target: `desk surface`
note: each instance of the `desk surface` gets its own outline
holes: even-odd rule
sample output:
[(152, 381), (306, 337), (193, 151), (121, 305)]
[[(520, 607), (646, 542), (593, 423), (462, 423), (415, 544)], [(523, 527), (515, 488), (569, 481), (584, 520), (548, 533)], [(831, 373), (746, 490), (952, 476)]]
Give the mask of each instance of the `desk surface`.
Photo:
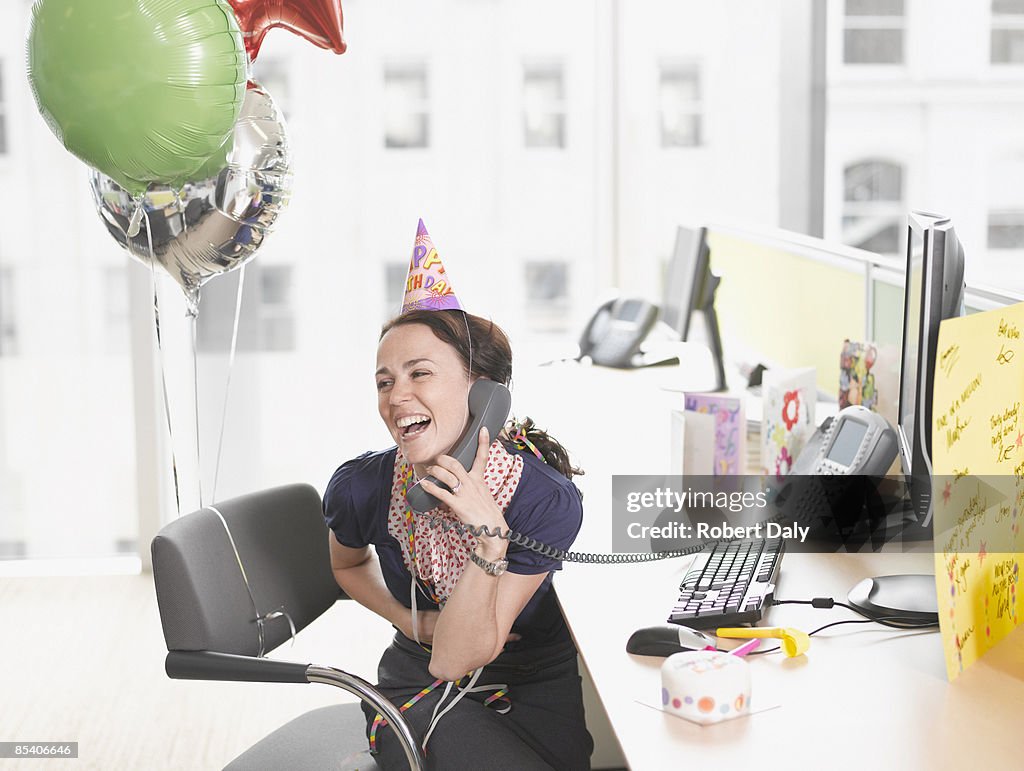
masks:
[[(637, 771), (675, 766), (737, 768), (757, 763), (768, 769), (1023, 767), (1024, 761), (1019, 725), (1024, 711), (1024, 626), (952, 684), (947, 682), (940, 640), (937, 631), (897, 631), (871, 624), (838, 626), (814, 636), (808, 654), (792, 660), (772, 653), (752, 658), (752, 704), (778, 707), (706, 728), (659, 711), (661, 658), (627, 655), (624, 644), (634, 630), (664, 622), (689, 559), (677, 559), (631, 566), (566, 564), (555, 580), (559, 601), (630, 768)], [(574, 547), (582, 551), (608, 551), (611, 540), (611, 474), (660, 474), (668, 472), (669, 410), (681, 408), (681, 396), (663, 387), (690, 379), (684, 366), (674, 373), (654, 371), (628, 372), (567, 365), (530, 370), (518, 375), (515, 400), (565, 444), (588, 474), (577, 481), (584, 493), (585, 525)], [(780, 600), (830, 596), (841, 601), (852, 586), (866, 576), (933, 571), (931, 553), (802, 554), (786, 553), (777, 591)], [(817, 610), (801, 605), (773, 607), (767, 622), (808, 630), (855, 615), (843, 609)]]
[[(842, 625), (813, 636), (808, 654), (791, 660), (775, 653), (750, 657), (753, 708), (777, 707), (706, 728), (652, 708), (660, 703), (660, 658), (626, 654), (625, 642), (635, 629), (664, 622), (689, 559), (635, 565), (566, 565), (555, 581), (558, 596), (580, 652), (631, 770), (665, 769), (666, 759), (675, 757), (694, 767), (742, 768), (760, 756), (768, 768), (878, 768), (923, 769), (968, 767), (984, 759), (985, 767), (1018, 768), (1024, 758), (1018, 727), (1024, 710), (1024, 627), (954, 684), (948, 684), (938, 633), (897, 631), (871, 624)], [(815, 595), (844, 599), (849, 588), (866, 575), (930, 571), (931, 554), (788, 554), (784, 556), (778, 589), (780, 598), (807, 599)], [(830, 622), (857, 616), (844, 609), (816, 610), (803, 605), (771, 608), (767, 623), (811, 630)]]

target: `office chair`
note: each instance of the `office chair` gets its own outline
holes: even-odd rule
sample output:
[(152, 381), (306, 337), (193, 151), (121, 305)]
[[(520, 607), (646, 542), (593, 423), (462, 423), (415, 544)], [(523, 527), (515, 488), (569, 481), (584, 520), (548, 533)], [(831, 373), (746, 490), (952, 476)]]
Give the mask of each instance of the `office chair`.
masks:
[[(288, 485), (231, 499), (184, 516), (164, 527), (152, 541), (153, 575), (167, 652), (165, 668), (170, 678), (254, 682), (324, 683), (340, 687), (372, 705), (396, 731), (412, 770), (424, 768), (418, 743), (398, 709), (368, 682), (338, 669), (262, 658), (263, 654), (291, 638), (292, 629), (301, 630), (333, 605), (341, 593), (331, 571), (327, 533), (318, 493), (309, 485)], [(233, 770), (378, 768), (367, 748), (364, 718), (358, 704), (344, 704), (316, 709), (280, 727), (227, 765)]]

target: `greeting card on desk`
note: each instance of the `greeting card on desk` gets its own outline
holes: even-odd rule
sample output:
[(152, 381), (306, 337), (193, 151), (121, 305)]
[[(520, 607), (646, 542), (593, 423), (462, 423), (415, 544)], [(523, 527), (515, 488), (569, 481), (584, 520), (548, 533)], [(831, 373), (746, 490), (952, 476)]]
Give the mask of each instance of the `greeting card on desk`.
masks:
[[(1024, 518), (1024, 354), (1024, 303), (1014, 306), (942, 322), (939, 332), (933, 398), (932, 439), (932, 495), (934, 518), (935, 566), (939, 616), (948, 675), (951, 681), (1018, 626), (1024, 615), (1020, 578), (1024, 553), (1021, 523)], [(1019, 663), (1024, 677), (1024, 661)]]
[(739, 475), (745, 472), (746, 438), (746, 424), (743, 405), (741, 398), (712, 394), (685, 394), (685, 410), (693, 413), (710, 415), (714, 420), (714, 438), (713, 475)]
[(814, 367), (795, 370), (767, 369), (762, 376), (762, 399), (763, 409), (761, 433), (761, 455), (762, 475), (774, 475), (779, 481), (786, 475), (816, 426), (814, 418), (816, 399), (816, 372)]
[(713, 416), (694, 412), (673, 410), (671, 418), (671, 473), (680, 475), (705, 476), (712, 476), (714, 469), (714, 453), (709, 450), (715, 441), (715, 420)]
[(897, 421), (898, 390), (901, 355), (899, 347), (895, 345), (853, 341), (846, 339), (840, 355), (840, 368), (838, 400), (840, 410), (852, 405), (862, 405), (880, 414), (895, 425)]

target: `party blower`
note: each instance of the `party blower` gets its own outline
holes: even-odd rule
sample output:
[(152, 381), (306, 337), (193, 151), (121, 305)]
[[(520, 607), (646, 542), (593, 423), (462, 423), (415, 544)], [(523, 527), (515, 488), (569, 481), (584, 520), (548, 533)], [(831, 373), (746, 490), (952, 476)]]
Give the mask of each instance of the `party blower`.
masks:
[(781, 640), (781, 646), (786, 656), (793, 657), (801, 655), (809, 649), (810, 642), (808, 634), (800, 630), (787, 627), (771, 627), (769, 628), (720, 628), (716, 630), (716, 635), (721, 638), (735, 638), (739, 639), (756, 638), (772, 638)]

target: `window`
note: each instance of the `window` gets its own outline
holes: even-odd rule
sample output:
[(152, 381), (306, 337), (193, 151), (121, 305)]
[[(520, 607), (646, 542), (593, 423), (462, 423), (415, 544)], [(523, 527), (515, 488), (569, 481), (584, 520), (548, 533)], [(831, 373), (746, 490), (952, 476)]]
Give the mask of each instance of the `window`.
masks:
[(406, 64), (402, 65), (386, 65), (384, 72), (384, 144), (387, 149), (425, 148), (429, 147), (429, 94), (426, 67), (422, 64)]
[(564, 77), (562, 64), (550, 64), (548, 65), (527, 65), (524, 70), (523, 106), (524, 128), (524, 145), (528, 148), (564, 148), (566, 144), (566, 111)]
[(384, 321), (389, 320), (400, 312), (405, 294), (405, 283), (409, 269), (409, 262), (387, 262), (384, 266), (384, 294), (385, 300)]
[(992, 0), (992, 20), (990, 61), (994, 64), (1024, 64), (1024, 0)]
[(669, 62), (660, 64), (659, 85), (660, 139), (662, 148), (698, 146), (702, 144), (701, 117), (701, 91), (699, 66), (694, 63)]
[(272, 59), (265, 59), (261, 57), (258, 64), (254, 66), (256, 82), (260, 84), (269, 94), (283, 117), (286, 121), (291, 118), (290, 79), (287, 64), (281, 61)]
[(880, 64), (885, 65), (902, 64), (904, 59), (904, 0), (846, 0), (844, 12), (843, 62), (847, 64)]
[(17, 331), (14, 298), (13, 269), (8, 267), (0, 267), (0, 356), (11, 356), (16, 353), (17, 343)]
[(259, 273), (260, 289), (260, 310), (259, 317), (262, 349), (266, 351), (290, 351), (295, 349), (295, 323), (292, 305), (293, 285), (292, 266), (280, 265), (262, 266)]
[(902, 250), (904, 225), (903, 188), (903, 169), (899, 164), (878, 160), (869, 160), (848, 165), (844, 171), (844, 198), (842, 228), (842, 242), (879, 254), (899, 254)]
[[(293, 275), (293, 265), (268, 265), (252, 260), (244, 266), (244, 279), (236, 348), (240, 352), (267, 351), (292, 351), (296, 348)], [(235, 270), (223, 276), (214, 278), (203, 286), (199, 314), (197, 320), (197, 350), (202, 353), (223, 353), (230, 350), (238, 298), (238, 281), (243, 275), (241, 270)]]
[(987, 248), (992, 249), (1024, 249), (1024, 210), (1002, 210), (998, 211), (990, 211), (988, 215), (987, 232)]
[(569, 320), (569, 294), (568, 265), (565, 261), (551, 260), (539, 260), (525, 262), (525, 305), (531, 331), (547, 333), (559, 333), (567, 331)]

